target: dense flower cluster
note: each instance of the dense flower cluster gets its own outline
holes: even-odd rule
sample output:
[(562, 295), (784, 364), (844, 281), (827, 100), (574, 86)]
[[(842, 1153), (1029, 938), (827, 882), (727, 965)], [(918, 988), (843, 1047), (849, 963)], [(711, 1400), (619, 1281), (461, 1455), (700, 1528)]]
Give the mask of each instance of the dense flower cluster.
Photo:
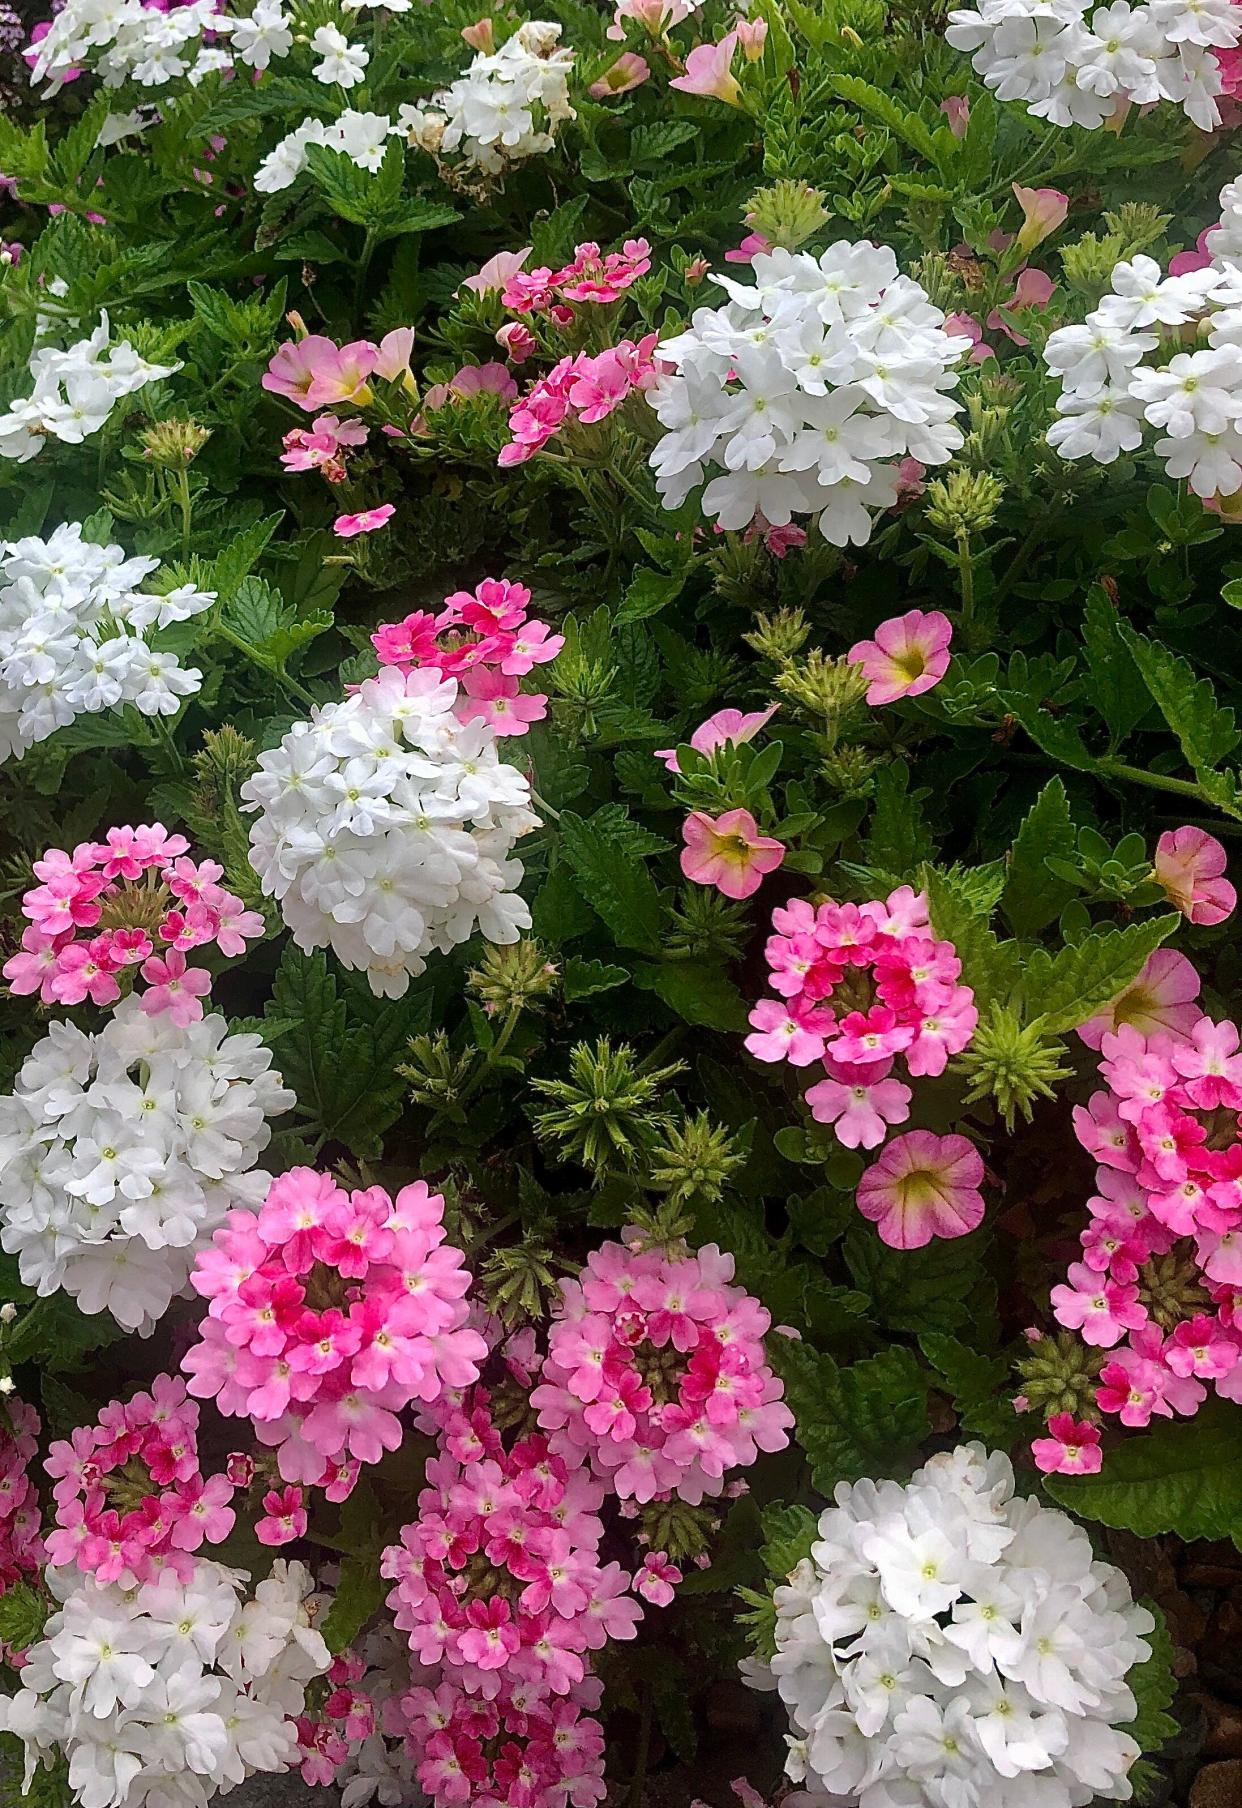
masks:
[(501, 448), (498, 463), (504, 468), (528, 461), (564, 428), (575, 423), (589, 426), (607, 418), (634, 392), (649, 392), (658, 379), (655, 358), (657, 335), (653, 333), (636, 342), (627, 339), (596, 354), (582, 352), (563, 358), (514, 402), (509, 414), (510, 441)]
[(375, 992), (400, 997), (433, 948), (448, 952), (479, 929), (490, 942), (514, 942), (532, 919), (516, 889), (524, 869), (511, 855), (516, 840), (536, 825), (527, 779), (497, 756), (495, 730), (483, 722), (457, 720), (458, 685), (434, 669), (404, 672), (388, 667), (340, 703), (325, 706), (287, 733), (277, 749), (260, 755), (258, 771), (241, 787), (246, 806), (260, 813), (250, 833), (251, 862), (302, 949), (329, 945), (347, 968), (363, 970)]
[(435, 1808), (489, 1808), (490, 1804), (521, 1803), (524, 1808), (597, 1808), (607, 1793), (603, 1777), (604, 1732), (592, 1712), (599, 1707), (603, 1688), (593, 1677), (559, 1697), (528, 1683), (506, 1680), (491, 1700), (467, 1693), (458, 1681), (447, 1679), (437, 1687), (415, 1686), (399, 1704), (407, 1726), (407, 1747), (415, 1759), (418, 1781)]
[(794, 1729), (786, 1772), (866, 1807), (1015, 1808), (1038, 1801), (1042, 1808), (1082, 1808), (1099, 1796), (1124, 1799), (1139, 1746), (1122, 1728), (1138, 1712), (1126, 1675), (1149, 1656), (1153, 1617), (1133, 1600), (1123, 1573), (1094, 1559), (1088, 1535), (1062, 1514), (1016, 1495), (1009, 1459), (975, 1444), (934, 1457), (905, 1485), (887, 1481), (838, 1485), (835, 1505), (820, 1516), (817, 1541), (776, 1594), (776, 1654), (771, 1667)]
[[(235, 61), (256, 72), (265, 70), (273, 59), (287, 55), (294, 41), (292, 23), (280, 0), (257, 0), (249, 14), (233, 15), (223, 12), (218, 0), (179, 0), (174, 4), (155, 4), (153, 0), (118, 0), (104, 8), (94, 0), (65, 0), (42, 33), (35, 33), (29, 55), (32, 82), (45, 82), (44, 95), (51, 95), (87, 67), (99, 75), (106, 87), (117, 88), (131, 82), (146, 88), (162, 87), (183, 78), (196, 85), (212, 72), (233, 69)], [(316, 71), (319, 80), (336, 81), (336, 73)]]
[(212, 1399), (220, 1413), (250, 1418), (263, 1445), (274, 1447), (284, 1480), (322, 1485), (345, 1497), (361, 1463), (373, 1463), (401, 1443), (400, 1411), (413, 1401), (434, 1402), (445, 1389), (475, 1382), (487, 1344), (466, 1322), (465, 1294), (471, 1282), (460, 1251), (446, 1244), (442, 1197), (419, 1182), (401, 1189), (395, 1201), (379, 1187), (349, 1192), (311, 1168), (294, 1168), (274, 1181), (257, 1213), (236, 1211), (198, 1258), (191, 1284), (209, 1303), (200, 1339), (183, 1360), (193, 1394)]
[(462, 723), (480, 719), (499, 737), (526, 733), (531, 723), (545, 719), (547, 694), (521, 692), (520, 679), (556, 657), (564, 644), (564, 635), (554, 634), (548, 623), (527, 617), (532, 595), (526, 586), (506, 580), (484, 579), (473, 592), (457, 591), (447, 597), (440, 612), (415, 611), (398, 623), (382, 625), (370, 638), (382, 664), (403, 670), (432, 669), (461, 683), (454, 713)]
[(202, 1476), (197, 1446), (199, 1410), (180, 1379), (161, 1374), (146, 1391), (104, 1407), (95, 1425), (76, 1428), (69, 1440), (52, 1442), (44, 1467), (55, 1480), (56, 1524), (45, 1540), (49, 1560), (59, 1567), (75, 1566), (98, 1581), (130, 1588), (172, 1575), (184, 1583), (193, 1579), (196, 1552), (204, 1542), (215, 1544), (226, 1538), (234, 1525), (233, 1484), (225, 1474)]
[(577, 117), (568, 97), (568, 75), (574, 60), (573, 50), (560, 46), (561, 24), (527, 20), (498, 49), (480, 49), (464, 74), (423, 105), (401, 105), (397, 125), (411, 142), (441, 161), (449, 160), (463, 174), (474, 172), (491, 177), (502, 175), (509, 165), (552, 150), (559, 125)]
[(1024, 102), (1032, 114), (1060, 126), (1098, 127), (1123, 120), (1131, 104), (1148, 105), (1163, 100), (1175, 103), (1205, 132), (1222, 123), (1218, 100), (1231, 87), (1217, 52), (1233, 52), (1242, 40), (1242, 15), (1226, 0), (1193, 5), (1186, 0), (1157, 0), (1132, 5), (1123, 0), (1101, 5), (1092, 0), (979, 0), (978, 7), (950, 12), (946, 38), (956, 48), (971, 54), (974, 68), (1001, 100)]
[(300, 1772), (307, 1785), (334, 1785), (340, 1792), (341, 1808), (362, 1808), (374, 1801), (382, 1808), (402, 1808), (416, 1797), (416, 1753), (407, 1739), (401, 1699), (421, 1671), (413, 1665), (404, 1639), (387, 1619), (364, 1634), (356, 1644), (336, 1654), (327, 1675), (328, 1692), (314, 1713), (309, 1710), (298, 1718)]
[(30, 392), (12, 401), (0, 416), (0, 458), (26, 462), (38, 455), (50, 439), (77, 446), (102, 428), (118, 401), (154, 381), (173, 375), (181, 365), (160, 365), (144, 358), (128, 340), (112, 345), (109, 317), (103, 312), (93, 333), (62, 350), (45, 344), (37, 345), (29, 360)]
[[(1089, 1223), (1081, 1235), (1082, 1256), (1051, 1296), (1056, 1318), (1094, 1348), (1107, 1352), (1095, 1401), (1100, 1411), (1128, 1426), (1144, 1426), (1155, 1416), (1194, 1413), (1210, 1392), (1242, 1402), (1242, 1147), (1235, 1114), (1242, 1109), (1242, 1066), (1238, 1028), (1188, 1005), (1180, 1022), (1166, 1026), (1123, 1022), (1101, 1034), (1099, 1070), (1106, 1086), (1073, 1114), (1077, 1138), (1097, 1162), (1097, 1191), (1088, 1202)], [(1081, 1466), (1072, 1449), (1053, 1465), (1071, 1472)]]
[(1044, 359), (1061, 383), (1057, 420), (1048, 431), (1048, 441), (1067, 461), (1088, 457), (1105, 466), (1142, 446), (1147, 426), (1161, 433), (1153, 446), (1170, 477), (1186, 481), (1195, 494), (1208, 501), (1235, 496), (1242, 488), (1242, 275), (1236, 267), (1211, 264), (1163, 276), (1156, 260), (1141, 254), (1114, 267), (1108, 292), (1082, 323), (1054, 330), (1045, 346)]
[(13, 1584), (41, 1570), (45, 1555), (41, 1535), (41, 1514), (36, 1487), (30, 1470), (38, 1454), (39, 1415), (34, 1407), (10, 1394), (5, 1402), (0, 1427), (0, 1594), (6, 1592)]
[(759, 1061), (786, 1061), (798, 1068), (821, 1066), (825, 1076), (807, 1090), (806, 1100), (816, 1121), (831, 1125), (845, 1147), (875, 1148), (884, 1141), (890, 1127), (907, 1119), (912, 1089), (890, 1075), (899, 1058), (911, 1077), (936, 1076), (970, 1041), (978, 1019), (971, 989), (960, 983), (961, 964), (952, 945), (932, 936), (925, 895), (903, 885), (884, 901), (810, 904), (796, 899), (772, 912), (775, 932), (765, 945), (770, 984), (777, 997), (762, 1000), (752, 1009), (746, 1047)]
[(2, 971), (16, 995), (38, 994), (42, 1002), (113, 1004), (139, 968), (147, 986), (140, 1002), (148, 1015), (167, 1010), (179, 1026), (200, 1019), (211, 978), (203, 968), (186, 968), (185, 951), (213, 945), (229, 958), (244, 953), (246, 941), (263, 935), (264, 919), (218, 883), (224, 872), (219, 863), (188, 858), (189, 841), (155, 824), (111, 828), (104, 842), (79, 843), (71, 853), (54, 847), (32, 865), (39, 885), (25, 892), (21, 907), (30, 927), (23, 932), (22, 951), (7, 960)]
[(199, 1558), (181, 1580), (171, 1570), (135, 1589), (49, 1569), (47, 1583), (61, 1603), (22, 1667), (18, 1692), (0, 1699), (0, 1726), (25, 1744), (27, 1789), (40, 1763), (67, 1757), (69, 1784), (82, 1808), (205, 1807), (215, 1794), (235, 1786), (256, 1771), (282, 1772), (298, 1760), (296, 1718), (303, 1710), (308, 1683), (328, 1669), (330, 1654), (314, 1624), (311, 1575), (302, 1564), (279, 1561), (250, 1597), (242, 1594), (245, 1574)]
[(555, 270), (548, 266), (525, 269), (526, 253), (519, 254), (519, 265), (508, 272), (501, 286), (502, 306), (522, 316), (545, 316), (558, 325), (567, 325), (574, 319), (574, 304), (608, 305), (619, 299), (650, 267), (650, 243), (644, 238), (625, 240), (621, 251), (603, 254), (595, 242), (576, 244), (571, 261)]
[(712, 278), (730, 297), (725, 308), (695, 310), (689, 330), (659, 343), (656, 360), (673, 367), (648, 394), (665, 433), (650, 455), (665, 506), (676, 509), (706, 479), (702, 509), (725, 529), (745, 529), (759, 511), (772, 526), (786, 526), (796, 514), (813, 514), (824, 537), (837, 546), (868, 541), (875, 512), (891, 508), (899, 496), (899, 461), (908, 454), (925, 466), (943, 464), (964, 441), (954, 418), (961, 408), (946, 392), (957, 385), (956, 365), (971, 343), (946, 331), (945, 316), (916, 281), (900, 273), (893, 251), (867, 242), (838, 241), (821, 253), (762, 251), (752, 259), (753, 285), (720, 274)]
[(319, 145), (348, 157), (360, 169), (373, 173), (379, 169), (391, 137), (400, 131), (389, 115), (347, 108), (330, 122), (311, 115), (279, 142), (259, 163), (254, 178), (254, 187), (260, 194), (273, 194), (290, 187), (307, 168), (307, 146)]
[(294, 1104), (258, 1035), (231, 1035), (221, 1015), (179, 1024), (170, 1011), (148, 1016), (134, 997), (122, 1001), (102, 1030), (88, 1035), (69, 1022), (55, 1022), (20, 1068), (13, 1094), (0, 1099), (0, 1163), (5, 1175), (5, 1198), (0, 1210), (0, 1247), (18, 1255), (21, 1279), (44, 1296), (61, 1287), (88, 1313), (109, 1312), (125, 1329), (147, 1334), (186, 1284), (195, 1255), (234, 1204), (262, 1199), (269, 1177), (254, 1167), (271, 1134), (268, 1121)]
[(34, 536), (0, 546), (0, 761), (17, 756), (82, 715), (132, 704), (147, 717), (176, 713), (184, 697), (199, 691), (203, 673), (180, 664), (174, 653), (155, 650), (144, 636), (151, 631), (191, 617), (212, 606), (214, 595), (186, 584), (157, 595), (137, 587), (158, 568), (159, 560), (142, 556), (127, 558), (123, 548), (86, 541), (79, 523), (64, 523), (45, 539)]
[(644, 1502), (673, 1495), (693, 1504), (721, 1493), (727, 1473), (785, 1446), (794, 1419), (782, 1400), (783, 1386), (767, 1362), (763, 1343), (771, 1317), (758, 1301), (733, 1284), (734, 1259), (713, 1244), (672, 1256), (611, 1241), (592, 1253), (578, 1279), (562, 1279), (546, 1358), (531, 1400), (554, 1454), (577, 1460), (584, 1451), (593, 1470), (620, 1499)]

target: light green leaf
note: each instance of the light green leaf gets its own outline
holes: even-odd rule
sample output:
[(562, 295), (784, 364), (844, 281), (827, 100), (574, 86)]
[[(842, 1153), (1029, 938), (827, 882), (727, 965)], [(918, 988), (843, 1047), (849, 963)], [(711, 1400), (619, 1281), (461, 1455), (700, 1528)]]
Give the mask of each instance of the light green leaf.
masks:
[(1202, 1408), (1191, 1422), (1162, 1424), (1140, 1436), (1130, 1436), (1109, 1453), (1101, 1472), (1092, 1476), (1044, 1478), (1044, 1489), (1060, 1504), (1081, 1517), (1148, 1538), (1173, 1532), (1182, 1540), (1231, 1538), (1242, 1549), (1242, 1416), (1232, 1404), (1222, 1403)]
[(1118, 632), (1133, 658), (1155, 703), (1179, 741), (1184, 755), (1191, 768), (1214, 768), (1237, 747), (1241, 738), (1233, 710), (1218, 704), (1212, 685), (1206, 678), (1199, 678), (1186, 660), (1119, 621)]

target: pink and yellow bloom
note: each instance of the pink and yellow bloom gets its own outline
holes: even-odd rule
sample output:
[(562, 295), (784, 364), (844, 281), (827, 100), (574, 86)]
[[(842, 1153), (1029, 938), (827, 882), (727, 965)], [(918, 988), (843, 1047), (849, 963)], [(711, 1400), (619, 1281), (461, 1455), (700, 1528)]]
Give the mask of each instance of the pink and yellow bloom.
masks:
[(865, 700), (874, 706), (926, 693), (943, 679), (948, 668), (952, 627), (947, 617), (939, 611), (925, 612), (916, 609), (881, 623), (872, 640), (858, 642), (849, 649), (848, 660), (861, 665), (870, 685)]
[(1202, 829), (1188, 825), (1162, 834), (1157, 844), (1153, 875), (1172, 903), (1194, 924), (1215, 925), (1227, 919), (1236, 907), (1237, 895), (1234, 886), (1224, 877), (1227, 861), (1226, 852), (1220, 841)]
[(865, 1217), (876, 1224), (881, 1240), (893, 1248), (910, 1249), (924, 1246), (935, 1237), (952, 1238), (970, 1233), (983, 1221), (984, 1201), (979, 1189), (984, 1170), (980, 1152), (961, 1134), (941, 1136), (925, 1130), (912, 1130), (893, 1139), (859, 1181), (857, 1205)]
[(1024, 222), (1017, 236), (1016, 243), (1019, 250), (1027, 254), (1062, 225), (1068, 212), (1069, 198), (1060, 191), (1049, 187), (1033, 189), (1014, 183), (1011, 189), (1023, 212)]
[[(762, 711), (744, 713), (731, 706), (718, 711), (697, 727), (690, 737), (690, 746), (696, 751), (706, 755), (723, 745), (748, 743), (759, 733), (780, 707), (775, 704)], [(676, 748), (655, 751), (654, 757), (663, 761), (666, 769), (674, 773), (680, 773)]]
[(715, 886), (724, 896), (737, 900), (748, 898), (758, 889), (765, 875), (777, 869), (784, 860), (785, 846), (778, 840), (760, 835), (754, 818), (746, 809), (733, 809), (714, 819), (702, 811), (691, 812), (683, 826), (684, 846), (679, 860), (683, 874), (693, 883)]
[(737, 107), (743, 106), (741, 86), (731, 73), (731, 63), (738, 44), (738, 33), (734, 29), (717, 43), (697, 45), (687, 56), (684, 74), (670, 80), (670, 87), (690, 94), (718, 99)]
[(1046, 1438), (1034, 1440), (1031, 1448), (1036, 1465), (1042, 1473), (1083, 1474), (1098, 1473), (1102, 1465), (1101, 1434), (1099, 1428), (1086, 1422), (1076, 1422), (1071, 1413), (1059, 1413), (1048, 1421)]
[(620, 54), (601, 76), (589, 85), (587, 92), (594, 99), (606, 99), (630, 92), (649, 79), (651, 73), (650, 66), (644, 57), (633, 52), (626, 51)]

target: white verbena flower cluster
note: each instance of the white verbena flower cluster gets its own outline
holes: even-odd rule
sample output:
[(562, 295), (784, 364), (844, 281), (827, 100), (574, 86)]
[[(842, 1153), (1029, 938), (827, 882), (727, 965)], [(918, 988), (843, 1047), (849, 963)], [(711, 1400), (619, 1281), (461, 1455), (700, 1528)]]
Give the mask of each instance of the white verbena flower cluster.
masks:
[[(1056, 419), (1046, 440), (1066, 460), (1089, 458), (1106, 465), (1142, 446), (1148, 426), (1161, 431), (1153, 446), (1170, 477), (1185, 481), (1200, 498), (1232, 497), (1242, 490), (1242, 269), (1226, 256), (1208, 267), (1165, 277), (1157, 261), (1141, 255), (1115, 266), (1110, 291), (1080, 324), (1059, 328), (1048, 337), (1044, 359), (1061, 382)], [(1226, 223), (1217, 236), (1223, 253), (1240, 227), (1236, 213), (1232, 225)], [(1184, 328), (1197, 326), (1188, 351)]]
[(479, 52), (463, 75), (423, 105), (404, 105), (399, 108), (398, 127), (413, 143), (441, 160), (460, 152), (456, 167), (493, 176), (502, 174), (507, 165), (551, 150), (558, 126), (576, 117), (568, 95), (568, 76), (575, 52), (559, 45), (561, 24), (544, 21), (527, 21), (493, 53)]
[(1175, 102), (1202, 130), (1211, 131), (1222, 122), (1217, 102), (1224, 85), (1215, 49), (1232, 50), (1242, 41), (1242, 12), (1228, 0), (1155, 0), (1132, 5), (1123, 0), (1097, 6), (1094, 0), (979, 0), (978, 7), (951, 11), (945, 38), (957, 49), (971, 53), (973, 67), (1000, 99), (1024, 101), (1032, 114), (1058, 125), (1095, 129), (1118, 116), (1131, 103)]
[(128, 341), (111, 345), (109, 317), (104, 312), (94, 333), (63, 350), (40, 344), (30, 357), (29, 372), (33, 384), (30, 394), (13, 400), (0, 416), (0, 457), (25, 463), (39, 454), (50, 437), (68, 444), (80, 444), (103, 426), (118, 401), (153, 381), (169, 377), (182, 367), (178, 362), (162, 367), (142, 357)]
[(1097, 1796), (1125, 1801), (1139, 1746), (1121, 1727), (1138, 1713), (1126, 1675), (1152, 1653), (1143, 1636), (1155, 1625), (1120, 1571), (1094, 1559), (1088, 1535), (1063, 1514), (1016, 1495), (1009, 1458), (970, 1444), (934, 1457), (905, 1485), (889, 1481), (842, 1484), (819, 1522), (819, 1540), (775, 1595), (777, 1652), (770, 1666), (794, 1727), (786, 1773), (855, 1800), (860, 1808), (1082, 1808)]
[(494, 731), (482, 722), (461, 723), (453, 713), (458, 684), (430, 667), (405, 673), (388, 666), (340, 703), (330, 704), (296, 725), (275, 750), (260, 755), (259, 769), (241, 788), (245, 805), (261, 813), (250, 831), (250, 858), (266, 895), (275, 897), (297, 945), (307, 951), (328, 944), (347, 968), (364, 971), (376, 994), (400, 997), (433, 949), (446, 952), (479, 930), (492, 942), (515, 942), (532, 917), (516, 890), (524, 870), (510, 855), (517, 839), (536, 826), (527, 779), (498, 757)]
[(75, 69), (90, 68), (111, 88), (130, 82), (156, 88), (183, 77), (195, 85), (211, 72), (233, 69), (236, 60), (255, 70), (266, 69), (273, 57), (284, 57), (293, 44), (293, 32), (280, 0), (258, 0), (250, 15), (232, 16), (219, 9), (218, 0), (186, 0), (185, 4), (160, 9), (143, 4), (143, 0), (69, 0), (53, 17), (48, 32), (32, 50), (31, 81), (45, 84), (44, 96), (55, 94)]
[(55, 1021), (22, 1065), (13, 1094), (0, 1098), (0, 1169), (6, 1177), (0, 1215), (0, 1248), (18, 1256), (21, 1280), (43, 1296), (64, 1288), (89, 1315), (106, 1309), (127, 1330), (148, 1335), (186, 1284), (196, 1255), (235, 1206), (259, 1206), (271, 1177), (254, 1165), (272, 1135), (267, 1120), (292, 1107), (294, 1097), (271, 1067), (271, 1052), (256, 1034), (230, 1034), (225, 1017), (215, 1014), (179, 1027), (167, 1011), (149, 1017), (133, 995), (120, 1002), (102, 1030), (88, 1035), (68, 1021)]
[(726, 529), (744, 529), (759, 512), (772, 525), (787, 525), (795, 515), (816, 515), (823, 536), (837, 546), (868, 541), (874, 514), (894, 505), (899, 493), (899, 460), (907, 454), (926, 466), (943, 463), (964, 443), (954, 419), (961, 407), (945, 393), (957, 384), (955, 365), (971, 344), (945, 330), (945, 316), (916, 281), (900, 273), (890, 248), (839, 240), (818, 256), (779, 249), (754, 256), (752, 285), (719, 274), (712, 279), (730, 296), (725, 308), (695, 310), (688, 330), (658, 345), (656, 359), (676, 370), (662, 375), (647, 397), (666, 431), (649, 457), (665, 507), (676, 509), (713, 470), (702, 496), (703, 511)]
[(307, 1685), (331, 1664), (327, 1645), (312, 1623), (312, 1577), (304, 1564), (279, 1560), (251, 1596), (242, 1596), (246, 1573), (200, 1558), (186, 1584), (170, 1574), (130, 1591), (64, 1570), (48, 1569), (47, 1582), (61, 1603), (22, 1667), (17, 1693), (0, 1699), (0, 1728), (23, 1740), (28, 1791), (38, 1765), (64, 1753), (75, 1801), (87, 1808), (201, 1808), (254, 1773), (286, 1771), (298, 1760), (296, 1717), (304, 1711)]
[(308, 145), (317, 144), (349, 156), (357, 167), (374, 173), (379, 170), (390, 136), (397, 130), (388, 115), (346, 108), (332, 123), (309, 117), (277, 144), (260, 163), (254, 179), (255, 191), (267, 194), (278, 192), (292, 185), (306, 168)]
[(45, 540), (34, 536), (0, 545), (0, 761), (17, 756), (82, 715), (132, 704), (145, 716), (175, 714), (183, 697), (198, 692), (203, 676), (196, 667), (182, 667), (174, 654), (151, 647), (145, 634), (195, 615), (212, 606), (216, 596), (186, 583), (158, 596), (137, 588), (160, 564), (152, 557), (127, 557), (122, 547), (85, 541), (79, 523), (63, 523)]

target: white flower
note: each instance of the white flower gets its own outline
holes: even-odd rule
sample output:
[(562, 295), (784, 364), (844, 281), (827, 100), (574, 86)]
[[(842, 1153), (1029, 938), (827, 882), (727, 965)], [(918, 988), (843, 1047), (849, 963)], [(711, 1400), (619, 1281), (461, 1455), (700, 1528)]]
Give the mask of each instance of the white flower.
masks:
[(836, 1504), (822, 1515), (811, 1553), (775, 1591), (776, 1653), (770, 1669), (791, 1720), (787, 1776), (871, 1808), (1081, 1808), (1095, 1797), (1125, 1800), (1138, 1745), (1123, 1729), (1138, 1711), (1125, 1677), (1151, 1654), (1143, 1637), (1154, 1625), (1119, 1572), (1093, 1559), (1089, 1540), (1065, 1515), (1016, 1496), (1009, 1459), (968, 1444), (934, 1458), (906, 1484), (861, 1482), (837, 1487)]
[(0, 456), (24, 462), (38, 453), (49, 437), (70, 444), (80, 444), (104, 425), (117, 401), (149, 383), (174, 374), (181, 365), (158, 366), (140, 358), (128, 341), (110, 348), (108, 316), (105, 312), (95, 333), (62, 351), (39, 343), (29, 361), (32, 392), (11, 402), (6, 412), (0, 414)]
[(574, 59), (574, 51), (559, 46), (560, 24), (529, 20), (493, 53), (478, 52), (464, 75), (430, 98), (426, 106), (400, 106), (397, 129), (413, 144), (439, 158), (455, 152), (454, 165), (466, 171), (478, 170), (493, 176), (502, 174), (508, 165), (551, 150), (558, 125), (577, 116), (568, 98), (568, 74)]
[(350, 88), (361, 82), (370, 59), (365, 47), (351, 43), (335, 25), (328, 24), (318, 27), (310, 39), (311, 50), (322, 59), (311, 71), (320, 82)]
[(258, 813), (250, 835), (252, 865), (302, 948), (331, 946), (346, 967), (365, 971), (374, 992), (400, 996), (432, 950), (446, 952), (480, 930), (491, 941), (512, 942), (530, 925), (530, 912), (518, 893), (522, 865), (509, 857), (517, 840), (537, 824), (526, 779), (498, 758), (493, 731), (481, 723), (460, 724), (452, 713), (457, 684), (428, 669), (405, 674), (389, 666), (340, 703), (328, 705), (292, 729), (241, 788), (246, 807)]
[(18, 1256), (20, 1277), (44, 1295), (63, 1287), (88, 1314), (107, 1309), (127, 1330), (148, 1334), (187, 1281), (197, 1251), (256, 1181), (266, 1187), (268, 1176), (255, 1166), (271, 1135), (267, 1121), (293, 1104), (258, 1036), (232, 1036), (218, 1014), (178, 1027), (165, 1017), (149, 1018), (132, 996), (119, 1004), (104, 1029), (88, 1037), (68, 1023), (55, 1023), (22, 1065), (13, 1094), (0, 1099), (0, 1161), (7, 1176), (0, 1210), (0, 1248)]
[(260, 70), (267, 69), (272, 59), (287, 55), (293, 44), (293, 32), (280, 0), (258, 0), (252, 13), (233, 22), (229, 40), (239, 59), (248, 66)]

